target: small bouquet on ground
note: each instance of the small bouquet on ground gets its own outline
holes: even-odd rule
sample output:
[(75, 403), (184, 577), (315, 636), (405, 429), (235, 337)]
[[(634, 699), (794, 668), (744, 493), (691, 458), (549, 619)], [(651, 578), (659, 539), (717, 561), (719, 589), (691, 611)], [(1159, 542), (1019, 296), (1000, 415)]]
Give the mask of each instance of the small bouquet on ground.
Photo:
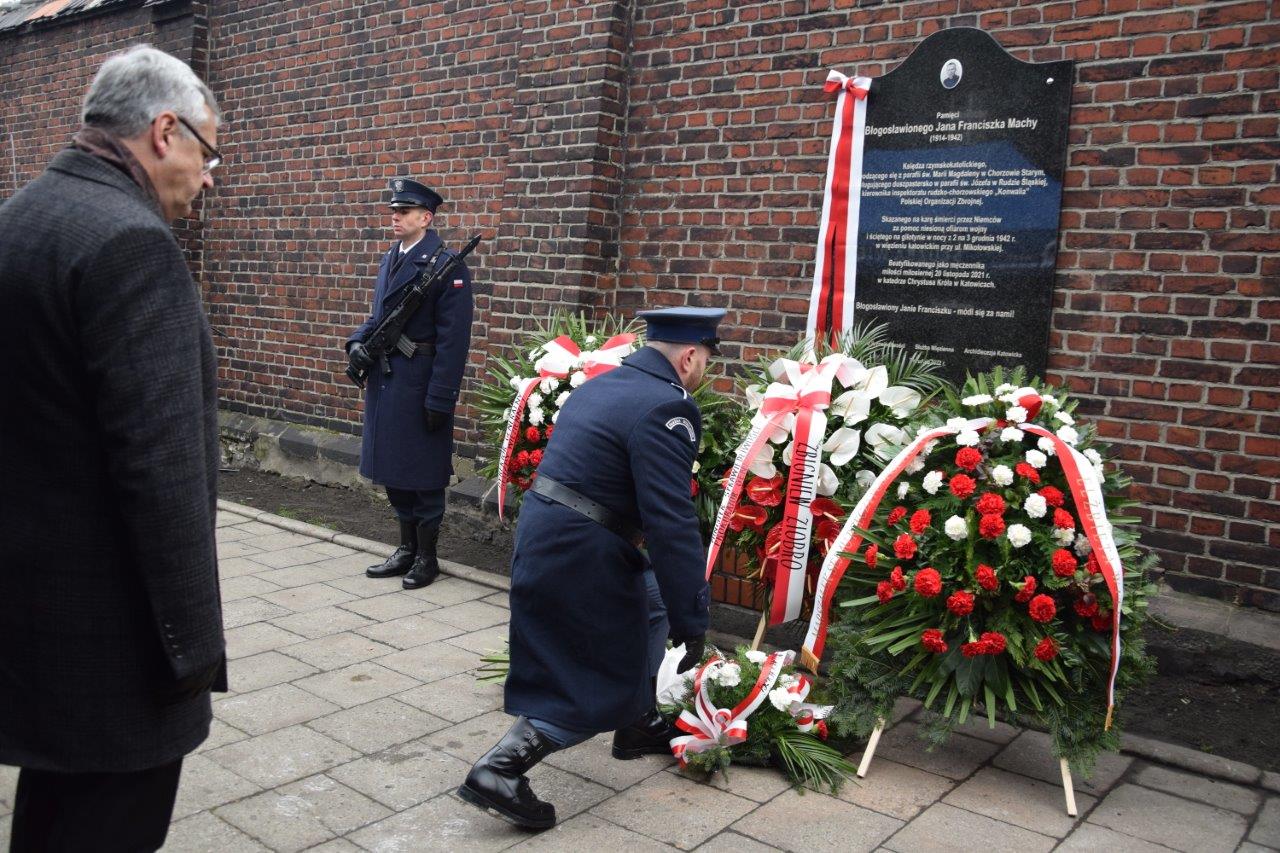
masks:
[(810, 680), (792, 667), (793, 651), (767, 653), (739, 648), (732, 656), (711, 648), (698, 666), (683, 674), (675, 672), (685, 647), (670, 649), (658, 673), (658, 707), (684, 734), (671, 741), (672, 751), (682, 767), (708, 774), (726, 771), (733, 761), (753, 765), (781, 766), (797, 786), (837, 790), (843, 780), (854, 776), (855, 769), (840, 752), (827, 743), (828, 731), (825, 719), (832, 707), (808, 702), (812, 688)]
[(922, 407), (941, 386), (934, 364), (888, 343), (884, 327), (862, 327), (843, 336), (833, 344), (819, 341), (811, 352), (799, 347), (761, 368), (744, 389), (747, 404), (738, 427), (739, 442), (727, 448), (721, 443), (719, 459), (704, 455), (703, 468), (723, 480), (710, 485), (716, 500), (700, 503), (700, 511), (714, 512), (706, 521), (711, 533), (711, 561), (725, 542), (750, 557), (755, 575), (771, 590), (770, 624), (796, 619), (812, 594), (817, 571), (845, 520), (848, 510), (899, 445), (910, 438)]
[(533, 334), (512, 360), (492, 356), (489, 365), (491, 380), (481, 388), (482, 422), (498, 455), (479, 473), (497, 479), (500, 515), (503, 510), (507, 482), (514, 483), (520, 496), (530, 487), (558, 415), (573, 390), (589, 380), (616, 367), (641, 344), (637, 334), (619, 320), (609, 317), (596, 325), (580, 315), (556, 314)]
[(861, 735), (888, 717), (897, 695), (912, 695), (937, 712), (935, 741), (981, 708), (994, 726), (996, 712), (1050, 729), (1056, 753), (1087, 774), (1099, 750), (1119, 748), (1110, 711), (1125, 689), (1142, 680), (1152, 668), (1141, 638), (1147, 595), (1142, 578), (1154, 559), (1139, 552), (1134, 518), (1122, 517), (1128, 480), (1094, 448), (1094, 431), (1074, 419), (1075, 404), (1037, 383), (1028, 387), (1018, 370), (1007, 383), (999, 372), (967, 381), (962, 396), (948, 393), (945, 424), (923, 429), (915, 442), (900, 452), (873, 488), (884, 493), (878, 507), (868, 506), (861, 528), (837, 544), (850, 560), (842, 591), (851, 592), (831, 640), (836, 649), (831, 674), (840, 703), (832, 721)]

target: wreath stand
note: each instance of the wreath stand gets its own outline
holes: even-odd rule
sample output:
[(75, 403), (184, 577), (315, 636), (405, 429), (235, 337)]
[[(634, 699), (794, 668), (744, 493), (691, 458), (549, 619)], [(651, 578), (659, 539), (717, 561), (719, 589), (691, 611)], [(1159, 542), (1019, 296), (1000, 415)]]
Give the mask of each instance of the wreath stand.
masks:
[[(1078, 817), (1078, 812), (1074, 792), (1071, 774), (1068, 761), (1064, 758), (1059, 760), (1067, 814), (1071, 817)], [(865, 778), (879, 741), (885, 727), (885, 722), (881, 719), (871, 734), (857, 770), (857, 777)]]

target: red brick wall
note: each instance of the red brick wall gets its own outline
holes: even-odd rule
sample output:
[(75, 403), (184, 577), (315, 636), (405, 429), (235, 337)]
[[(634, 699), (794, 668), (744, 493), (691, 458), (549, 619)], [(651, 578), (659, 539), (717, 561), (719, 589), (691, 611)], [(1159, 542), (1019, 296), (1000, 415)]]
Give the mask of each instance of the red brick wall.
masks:
[[(832, 105), (820, 92), (827, 67), (874, 76), (892, 69), (925, 35), (948, 26), (980, 26), (1021, 59), (1077, 61), (1050, 361), (1052, 377), (1071, 386), (1132, 473), (1149, 544), (1160, 552), (1171, 585), (1280, 610), (1280, 445), (1279, 196), (1280, 7), (1258, 0), (1132, 0), (881, 2), (609, 2), (605, 0), (409, 3), (265, 4), (211, 0), (207, 35), (196, 20), (178, 53), (207, 50), (207, 74), (229, 117), (220, 140), (229, 160), (206, 206), (202, 278), (219, 338), (225, 402), (228, 408), (348, 431), (359, 430), (358, 398), (341, 377), (340, 340), (365, 312), (376, 258), (387, 242), (381, 199), (386, 178), (408, 172), (438, 185), (450, 200), (439, 221), (455, 244), (478, 229), (488, 237), (475, 258), (478, 308), (469, 387), (482, 379), (485, 352), (506, 350), (531, 323), (555, 307), (629, 312), (642, 305), (720, 302), (731, 309), (730, 355), (746, 361), (793, 340), (804, 322)], [(56, 145), (37, 135), (55, 113), (62, 138), (74, 127), (74, 106), (104, 44), (156, 38), (144, 10), (132, 10), (16, 36), (0, 34), (0, 85), (22, 96), (0, 108), (6, 130), (17, 127), (19, 184), (35, 174)], [(461, 450), (483, 454), (471, 407), (463, 407)], [(13, 191), (7, 152), (1, 152), (0, 197)], [(84, 62), (52, 64), (70, 53)]]

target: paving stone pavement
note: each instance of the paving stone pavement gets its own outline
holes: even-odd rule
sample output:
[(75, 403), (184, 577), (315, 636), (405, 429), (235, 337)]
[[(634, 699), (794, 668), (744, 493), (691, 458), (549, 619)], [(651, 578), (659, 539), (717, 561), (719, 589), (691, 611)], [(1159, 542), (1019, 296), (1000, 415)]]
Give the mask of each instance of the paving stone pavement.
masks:
[[(924, 751), (912, 703), (902, 703), (865, 779), (833, 795), (793, 792), (778, 771), (740, 767), (709, 785), (684, 777), (662, 756), (621, 763), (610, 758), (607, 734), (552, 756), (530, 774), (536, 791), (556, 804), (561, 823), (541, 835), (524, 832), (461, 802), (453, 793), (469, 766), (510, 724), (501, 709), (501, 689), (474, 678), (484, 652), (502, 646), (509, 610), (502, 583), (465, 568), (424, 590), (402, 591), (397, 580), (372, 581), (362, 574), (373, 558), (352, 538), (225, 504), (218, 521), (232, 692), (214, 698), (215, 720), (209, 740), (186, 761), (167, 846), (174, 853), (261, 851), (419, 851), (578, 850), (825, 851), (1109, 850), (1259, 851), (1280, 849), (1280, 796), (1263, 785), (1237, 784), (1123, 755), (1105, 756), (1091, 780), (1076, 780), (1079, 818), (1066, 816), (1057, 765), (1042, 733), (971, 723), (934, 753)], [(18, 770), (0, 766), (0, 850), (7, 847)]]

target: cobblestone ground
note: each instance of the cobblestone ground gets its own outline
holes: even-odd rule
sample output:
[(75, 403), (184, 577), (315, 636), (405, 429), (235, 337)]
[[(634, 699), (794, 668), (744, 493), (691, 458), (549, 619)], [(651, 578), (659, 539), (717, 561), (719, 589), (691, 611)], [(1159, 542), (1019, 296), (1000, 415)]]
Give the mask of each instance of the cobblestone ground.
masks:
[[(1236, 784), (1123, 755), (1106, 756), (1091, 781), (1077, 781), (1078, 819), (1066, 816), (1056, 762), (1050, 758), (1046, 735), (1002, 726), (971, 725), (932, 754), (917, 740), (913, 706), (902, 704), (896, 724), (884, 735), (867, 779), (834, 795), (794, 793), (778, 772), (739, 767), (712, 786), (684, 778), (662, 756), (624, 763), (610, 759), (607, 735), (550, 758), (530, 774), (536, 791), (558, 807), (560, 826), (541, 834), (528, 834), (461, 802), (453, 792), (471, 763), (507, 729), (499, 688), (474, 678), (482, 653), (503, 645), (509, 610), (505, 591), (454, 575), (418, 592), (363, 577), (372, 544), (243, 508), (219, 513), (219, 539), (232, 693), (216, 698), (212, 737), (186, 762), (166, 851), (327, 851), (650, 850), (749, 851), (1119, 850), (1252, 851), (1280, 848), (1280, 779), (1237, 764), (1227, 768), (1249, 784)], [(0, 767), (0, 844), (7, 846), (17, 769)]]

